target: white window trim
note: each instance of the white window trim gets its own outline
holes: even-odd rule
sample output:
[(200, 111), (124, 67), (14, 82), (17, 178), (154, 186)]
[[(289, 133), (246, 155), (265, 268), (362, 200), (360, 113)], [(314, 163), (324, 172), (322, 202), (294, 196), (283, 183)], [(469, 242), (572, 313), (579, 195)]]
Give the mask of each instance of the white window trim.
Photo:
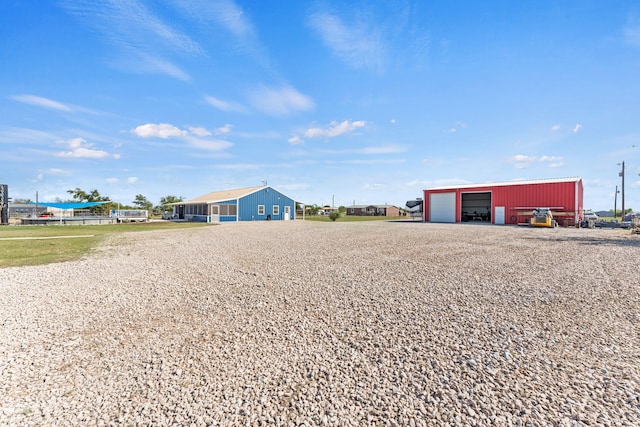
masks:
[(264, 215), (265, 213), (265, 205), (258, 205), (258, 215)]
[(274, 216), (279, 215), (279, 205), (273, 205), (272, 213)]

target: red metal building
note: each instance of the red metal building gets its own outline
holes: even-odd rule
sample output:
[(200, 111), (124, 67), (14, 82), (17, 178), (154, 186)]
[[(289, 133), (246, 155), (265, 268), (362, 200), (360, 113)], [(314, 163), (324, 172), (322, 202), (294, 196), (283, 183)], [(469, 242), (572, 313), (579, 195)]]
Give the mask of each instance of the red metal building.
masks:
[(515, 224), (528, 222), (534, 208), (550, 208), (559, 225), (572, 226), (579, 224), (583, 214), (583, 187), (581, 177), (552, 179), (519, 181), (496, 183), (440, 187), (424, 190), (423, 220), (430, 222), (461, 222), (474, 221), (498, 224)]

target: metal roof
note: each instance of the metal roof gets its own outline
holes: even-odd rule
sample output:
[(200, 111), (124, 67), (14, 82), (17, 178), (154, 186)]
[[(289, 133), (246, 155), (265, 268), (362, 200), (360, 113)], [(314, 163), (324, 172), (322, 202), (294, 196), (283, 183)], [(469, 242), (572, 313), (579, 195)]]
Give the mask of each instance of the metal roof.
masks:
[(380, 204), (373, 204), (369, 205), (355, 205), (347, 206), (347, 208), (366, 208), (370, 207), (381, 208), (398, 207), (396, 205), (386, 204), (378, 205)]
[(427, 189), (430, 190), (456, 189), (459, 188), (478, 188), (483, 187), (506, 186), (520, 185), (543, 184), (554, 183), (577, 182), (581, 180), (581, 177), (572, 177), (568, 178), (537, 179), (529, 180), (518, 180), (502, 182), (490, 182), (482, 184), (464, 184), (434, 187)]
[(251, 187), (236, 189), (225, 190), (216, 192), (212, 192), (183, 202), (173, 203), (174, 205), (181, 204), (194, 204), (211, 203), (230, 200), (236, 199), (240, 198), (264, 188), (268, 188), (265, 186), (258, 186), (254, 187)]

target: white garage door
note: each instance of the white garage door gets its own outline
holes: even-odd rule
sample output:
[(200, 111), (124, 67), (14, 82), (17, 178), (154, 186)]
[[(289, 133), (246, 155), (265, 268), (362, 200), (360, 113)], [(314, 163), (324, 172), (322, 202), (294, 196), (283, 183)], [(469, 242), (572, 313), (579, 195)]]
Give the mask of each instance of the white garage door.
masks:
[(455, 222), (455, 191), (450, 193), (438, 193), (430, 194), (430, 222)]

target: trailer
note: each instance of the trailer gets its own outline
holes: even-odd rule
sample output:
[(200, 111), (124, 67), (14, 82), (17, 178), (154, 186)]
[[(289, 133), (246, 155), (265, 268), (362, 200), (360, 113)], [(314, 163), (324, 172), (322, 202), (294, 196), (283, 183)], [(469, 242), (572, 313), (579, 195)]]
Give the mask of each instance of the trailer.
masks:
[(111, 209), (111, 218), (116, 218), (118, 223), (127, 222), (144, 222), (148, 221), (148, 210), (121, 210)]
[(416, 199), (407, 201), (405, 206), (406, 206), (405, 210), (409, 214), (411, 218), (421, 218), (422, 220), (423, 214), (423, 201), (420, 197)]

